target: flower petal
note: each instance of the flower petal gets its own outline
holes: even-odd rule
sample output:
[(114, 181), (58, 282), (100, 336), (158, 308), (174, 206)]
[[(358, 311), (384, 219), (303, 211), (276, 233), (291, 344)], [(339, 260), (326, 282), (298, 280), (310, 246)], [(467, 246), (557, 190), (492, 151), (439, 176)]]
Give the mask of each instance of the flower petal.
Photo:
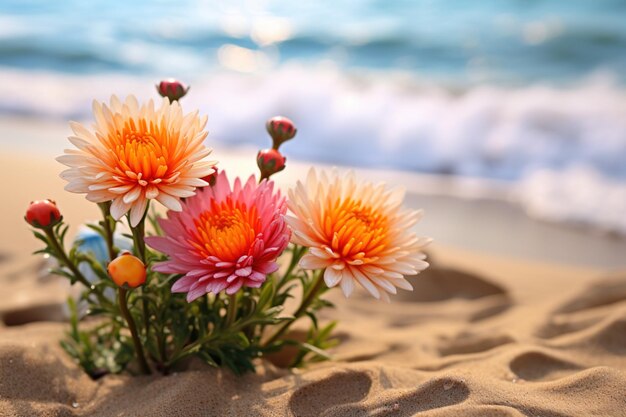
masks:
[(330, 268), (327, 268), (324, 273), (324, 280), (326, 284), (329, 288), (331, 288), (337, 285), (342, 279), (343, 274), (342, 271), (338, 271), (334, 269)]
[(131, 206), (123, 201), (123, 197), (117, 197), (113, 202), (110, 209), (110, 215), (116, 220), (120, 220), (123, 215), (127, 213)]
[(332, 262), (327, 259), (324, 259), (312, 254), (305, 254), (301, 259), (299, 263), (300, 267), (304, 269), (314, 270), (315, 269), (320, 269), (328, 267)]

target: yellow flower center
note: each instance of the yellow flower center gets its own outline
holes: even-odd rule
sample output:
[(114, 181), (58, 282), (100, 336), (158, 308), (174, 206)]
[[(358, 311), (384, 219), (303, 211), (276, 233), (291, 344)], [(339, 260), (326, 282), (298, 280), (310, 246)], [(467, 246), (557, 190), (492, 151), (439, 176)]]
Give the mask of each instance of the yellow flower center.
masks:
[(125, 121), (123, 130), (112, 132), (107, 139), (115, 161), (115, 175), (144, 186), (150, 184), (157, 184), (166, 179), (175, 180), (172, 176), (171, 168), (176, 166), (178, 138), (169, 135), (164, 125), (158, 126), (152, 122), (148, 123), (145, 119), (134, 120), (130, 119)]
[(196, 229), (189, 242), (196, 248), (202, 257), (214, 256), (224, 261), (236, 262), (243, 255), (247, 255), (261, 227), (260, 220), (255, 206), (248, 208), (240, 202), (234, 203), (230, 198), (219, 204), (213, 201), (210, 209), (204, 212), (193, 221)]
[(328, 244), (334, 253), (339, 254), (346, 262), (359, 261), (366, 263), (375, 261), (380, 253), (386, 248), (387, 219), (384, 215), (359, 201), (349, 199), (342, 201), (331, 202), (325, 214), (323, 221), (323, 231)]

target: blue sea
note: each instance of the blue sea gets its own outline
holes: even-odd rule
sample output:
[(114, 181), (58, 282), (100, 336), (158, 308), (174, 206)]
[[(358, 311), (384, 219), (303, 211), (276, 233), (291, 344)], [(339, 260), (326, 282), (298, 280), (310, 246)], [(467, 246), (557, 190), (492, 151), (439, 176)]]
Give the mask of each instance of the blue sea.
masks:
[[(458, 0), (210, 1), (153, 1), (3, 0), (0, 4), (0, 115), (65, 120), (90, 118), (91, 99), (107, 100), (110, 94), (134, 94), (143, 99), (155, 97), (154, 83), (169, 75), (187, 81), (192, 87), (182, 105), (209, 115), (209, 141), (222, 146), (267, 145), (263, 121), (274, 114), (284, 114), (298, 123), (299, 136), (283, 148), (290, 157), (341, 164), (503, 180), (518, 188), (528, 211), (543, 217), (591, 223), (609, 230), (626, 232), (626, 0)], [(64, 138), (59, 138), (59, 152), (65, 145)], [(10, 138), (0, 138), (0, 144), (8, 144)]]
[(4, 67), (80, 74), (110, 72), (159, 76), (173, 72), (184, 78), (192, 78), (221, 67), (219, 52), (224, 45), (232, 45), (263, 53), (273, 66), (295, 61), (309, 65), (326, 59), (343, 68), (408, 71), (422, 77), (459, 86), (486, 82), (513, 85), (547, 81), (559, 83), (575, 82), (597, 71), (613, 72), (621, 82), (626, 78), (626, 0), (486, 0), (471, 2), (464, 0), (366, 0), (302, 1), (157, 1), (3, 0), (0, 6), (0, 64)]

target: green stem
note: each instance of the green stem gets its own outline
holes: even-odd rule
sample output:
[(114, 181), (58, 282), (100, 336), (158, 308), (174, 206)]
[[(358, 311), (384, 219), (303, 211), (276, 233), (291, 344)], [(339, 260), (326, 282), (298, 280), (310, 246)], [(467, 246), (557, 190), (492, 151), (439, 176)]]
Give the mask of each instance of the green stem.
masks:
[(117, 256), (117, 251), (114, 245), (114, 235), (117, 222), (110, 217), (110, 210), (111, 202), (98, 203), (98, 205), (102, 211), (103, 217), (103, 225), (105, 233), (105, 239), (109, 256), (109, 260), (114, 260)]
[(137, 255), (145, 265), (146, 263), (146, 247), (144, 239), (145, 233), (145, 216), (135, 227), (131, 227), (135, 249)]
[(211, 341), (215, 338), (215, 334), (212, 333), (202, 338), (190, 343), (171, 355), (169, 360), (166, 364), (166, 367), (169, 368), (192, 352), (194, 352), (202, 346), (202, 345)]
[(163, 235), (163, 232), (160, 225), (158, 221), (159, 220), (159, 216), (155, 209), (154, 208), (152, 205), (147, 213), (149, 213), (147, 216), (147, 220), (149, 221), (152, 228), (155, 234), (160, 236)]
[(280, 280), (277, 284), (276, 292), (278, 292), (287, 281), (288, 283), (287, 277), (288, 279), (295, 268), (298, 264), (303, 255), (306, 250), (306, 247), (300, 247), (294, 244), (292, 251), (292, 255), (290, 263), (286, 271)]
[[(134, 227), (131, 226), (131, 231), (133, 236), (133, 240), (136, 253), (141, 261), (147, 266), (146, 247), (144, 238), (145, 234), (145, 223), (148, 207), (146, 207), (146, 210), (140, 222)], [(150, 329), (150, 321), (148, 305), (147, 301), (144, 296), (142, 299), (143, 323), (146, 334), (146, 339), (149, 339)], [(141, 288), (142, 294), (146, 292), (147, 286), (145, 285)], [(129, 218), (129, 225), (130, 223), (130, 216)]]
[(314, 282), (308, 293), (303, 300), (299, 308), (294, 315), (297, 318), (301, 317), (306, 311), (308, 307), (315, 299), (319, 292), (319, 290), (323, 288), (324, 281), (323, 278), (324, 270), (322, 270), (317, 273), (317, 275), (314, 279)]
[(304, 296), (299, 308), (294, 314), (294, 318), (283, 323), (276, 333), (266, 341), (265, 346), (269, 346), (280, 338), (289, 328), (295, 321), (305, 314), (309, 306), (316, 298), (318, 294), (323, 287), (324, 282), (323, 278), (324, 270), (322, 270), (317, 273), (313, 283), (308, 292)]
[(127, 323), (131, 334), (135, 350), (136, 351), (142, 373), (147, 374), (151, 373), (150, 369), (145, 357), (142, 345), (139, 339), (136, 327), (135, 322), (128, 308), (126, 296), (127, 290), (121, 287), (120, 286), (118, 294), (119, 298), (118, 297), (121, 312)]
[(159, 351), (160, 361), (163, 368), (162, 373), (166, 374), (170, 371), (165, 365), (167, 362), (167, 357), (166, 342), (164, 332), (164, 327), (162, 326), (156, 333), (157, 342)]
[(58, 240), (52, 229), (53, 228), (45, 228), (44, 231), (52, 248), (54, 249), (57, 259), (71, 271), (77, 281), (81, 282), (89, 291), (95, 293), (97, 297), (102, 304), (106, 304), (108, 302), (100, 292), (95, 290), (93, 285), (88, 281), (73, 262), (71, 262), (61, 244)]
[(226, 317), (225, 328), (229, 328), (235, 321), (237, 313), (238, 300), (237, 295), (236, 293), (229, 295), (229, 303), (227, 312)]

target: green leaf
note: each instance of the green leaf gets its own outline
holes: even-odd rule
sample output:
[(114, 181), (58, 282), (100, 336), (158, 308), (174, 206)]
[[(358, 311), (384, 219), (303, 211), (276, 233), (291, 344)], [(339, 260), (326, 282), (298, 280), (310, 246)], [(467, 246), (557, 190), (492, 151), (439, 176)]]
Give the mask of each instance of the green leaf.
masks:
[(214, 361), (213, 357), (207, 352), (202, 351), (197, 354), (206, 362), (204, 363), (206, 363), (217, 368), (219, 366), (215, 360)]
[(308, 343), (301, 343), (300, 346), (304, 349), (313, 353), (329, 361), (332, 357), (325, 351), (319, 348)]
[(318, 328), (318, 324), (317, 317), (312, 312), (308, 311), (305, 314), (311, 319), (313, 326), (314, 330)]
[(60, 241), (64, 241), (64, 240), (69, 229), (69, 225), (64, 225), (63, 229), (62, 230), (59, 234)]
[(93, 230), (99, 234), (104, 236), (105, 235), (105, 231), (104, 228), (98, 225), (88, 223), (84, 225)]
[(104, 267), (95, 259), (91, 253), (85, 252), (81, 252), (75, 249), (75, 258), (78, 264), (85, 262), (89, 265), (91, 269), (98, 277), (102, 281), (106, 282), (110, 281), (109, 276)]
[(47, 246), (49, 245), (49, 241), (47, 237), (43, 234), (35, 230), (32, 230), (33, 233), (36, 238), (44, 242)]
[(95, 316), (102, 315), (110, 313), (111, 312), (107, 309), (102, 307), (92, 307), (87, 311), (87, 315), (90, 316)]
[(53, 274), (63, 276), (69, 278), (72, 284), (76, 283), (76, 279), (73, 274), (70, 273), (63, 269), (59, 268), (53, 268), (49, 271)]
[(319, 340), (323, 340), (327, 339), (330, 334), (334, 329), (337, 326), (338, 322), (336, 321), (332, 321), (324, 327), (318, 332), (317, 339)]
[(262, 310), (274, 298), (275, 294), (275, 286), (273, 280), (267, 280), (261, 291), (257, 305), (259, 310)]
[(72, 263), (77, 264), (76, 259), (76, 255), (78, 250), (77, 245), (74, 245), (70, 250), (68, 256), (69, 259)]
[(237, 338), (239, 343), (242, 347), (246, 348), (250, 346), (250, 342), (247, 336), (242, 332), (238, 332), (237, 334), (236, 332), (236, 338)]

